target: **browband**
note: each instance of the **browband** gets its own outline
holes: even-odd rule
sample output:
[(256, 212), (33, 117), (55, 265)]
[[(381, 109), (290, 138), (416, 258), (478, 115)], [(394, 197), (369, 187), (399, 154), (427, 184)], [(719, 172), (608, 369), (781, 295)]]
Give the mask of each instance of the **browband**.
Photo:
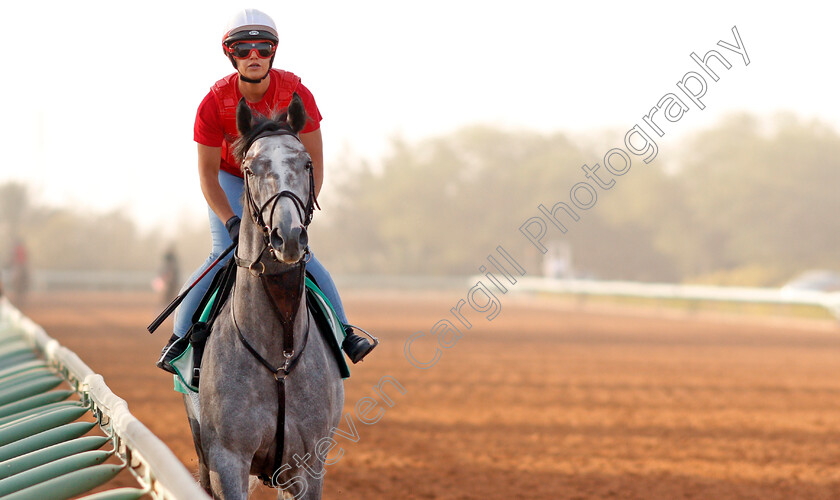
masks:
[(279, 136), (288, 135), (292, 136), (300, 142), (301, 142), (299, 136), (291, 130), (284, 128), (280, 128), (275, 130), (268, 130), (261, 132), (247, 142), (244, 151), (243, 160), (245, 155), (246, 157), (248, 151), (253, 144), (253, 143), (262, 138), (272, 136)]

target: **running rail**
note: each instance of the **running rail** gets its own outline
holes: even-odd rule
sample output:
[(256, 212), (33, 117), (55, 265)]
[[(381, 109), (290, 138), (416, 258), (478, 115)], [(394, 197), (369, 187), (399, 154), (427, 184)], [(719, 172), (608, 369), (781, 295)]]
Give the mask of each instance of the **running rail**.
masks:
[[(0, 340), (7, 341), (11, 338), (21, 337), (45, 359), (47, 366), (56, 371), (81, 398), (80, 404), (62, 403), (69, 406), (86, 407), (94, 414), (100, 427), (112, 440), (114, 447), (114, 455), (122, 460), (127, 468), (140, 484), (142, 490), (124, 488), (99, 493), (89, 498), (136, 498), (135, 493), (140, 491), (158, 500), (188, 500), (209, 498), (191, 474), (162, 441), (129, 412), (127, 403), (108, 388), (102, 376), (95, 373), (74, 353), (47, 335), (45, 331), (15, 308), (4, 298), (0, 297)], [(61, 480), (69, 481), (72, 474), (82, 473), (95, 467), (91, 467), (44, 482), (44, 487), (57, 480), (52, 489), (64, 489), (66, 483), (61, 485)], [(24, 498), (31, 498), (33, 494), (40, 498), (46, 498), (33, 490), (27, 497), (26, 490), (20, 490)], [(48, 410), (49, 417), (68, 410), (66, 405), (59, 410)], [(58, 462), (52, 462), (41, 467), (51, 466)], [(30, 417), (23, 417), (25, 425)], [(16, 492), (11, 497), (19, 496)]]
[[(524, 277), (517, 279), (518, 283), (512, 287), (515, 291), (528, 292), (542, 292), (562, 294), (635, 297), (657, 299), (675, 299), (707, 301), (780, 304), (812, 305), (825, 308), (840, 321), (840, 292), (828, 292), (796, 290), (785, 290), (774, 288), (724, 287), (712, 286), (670, 284), (664, 283), (644, 283), (620, 281), (569, 280), (546, 278)], [(471, 283), (483, 278), (483, 274), (472, 278)]]

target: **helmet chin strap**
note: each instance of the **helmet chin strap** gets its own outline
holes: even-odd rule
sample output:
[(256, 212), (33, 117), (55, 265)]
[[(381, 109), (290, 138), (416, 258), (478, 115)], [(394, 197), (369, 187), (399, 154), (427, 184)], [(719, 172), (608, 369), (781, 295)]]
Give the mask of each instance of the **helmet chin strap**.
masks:
[(257, 84), (261, 82), (266, 78), (267, 78), (270, 72), (270, 68), (264, 76), (259, 79), (252, 79), (248, 77), (247, 77), (240, 72), (239, 73), (239, 79), (242, 81), (249, 83)]

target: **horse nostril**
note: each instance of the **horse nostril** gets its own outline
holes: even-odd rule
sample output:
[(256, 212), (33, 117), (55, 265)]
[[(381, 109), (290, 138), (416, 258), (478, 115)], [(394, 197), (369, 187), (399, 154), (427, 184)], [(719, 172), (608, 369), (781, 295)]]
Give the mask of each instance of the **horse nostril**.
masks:
[(300, 229), (300, 234), (298, 238), (299, 243), (301, 247), (302, 248), (306, 248), (308, 245), (308, 235), (307, 231), (305, 227), (301, 226)]
[(301, 248), (305, 248), (308, 243), (308, 235), (305, 227), (301, 225), (292, 229), (290, 232), (290, 241), (296, 241)]
[(270, 234), (270, 244), (272, 248), (276, 249), (280, 249), (282, 246), (284, 241), (282, 237), (278, 228), (274, 228)]

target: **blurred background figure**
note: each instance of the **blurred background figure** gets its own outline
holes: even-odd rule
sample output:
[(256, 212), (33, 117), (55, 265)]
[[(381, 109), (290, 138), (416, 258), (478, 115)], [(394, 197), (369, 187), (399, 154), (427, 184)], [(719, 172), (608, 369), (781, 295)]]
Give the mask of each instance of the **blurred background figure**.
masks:
[(170, 245), (164, 254), (162, 263), (158, 274), (153, 283), (153, 289), (161, 294), (161, 303), (165, 305), (169, 303), (179, 292), (179, 286), (181, 281), (180, 276), (178, 260), (174, 245)]
[(559, 240), (554, 240), (548, 243), (548, 250), (543, 257), (543, 273), (545, 277), (559, 279), (570, 279), (574, 277), (572, 265), (572, 250), (571, 246), (567, 241)]
[(10, 254), (7, 266), (8, 270), (8, 286), (7, 286), (9, 298), (18, 308), (22, 307), (25, 303), (30, 284), (30, 273), (29, 266), (28, 251), (25, 244), (21, 238), (17, 237), (14, 241)]

